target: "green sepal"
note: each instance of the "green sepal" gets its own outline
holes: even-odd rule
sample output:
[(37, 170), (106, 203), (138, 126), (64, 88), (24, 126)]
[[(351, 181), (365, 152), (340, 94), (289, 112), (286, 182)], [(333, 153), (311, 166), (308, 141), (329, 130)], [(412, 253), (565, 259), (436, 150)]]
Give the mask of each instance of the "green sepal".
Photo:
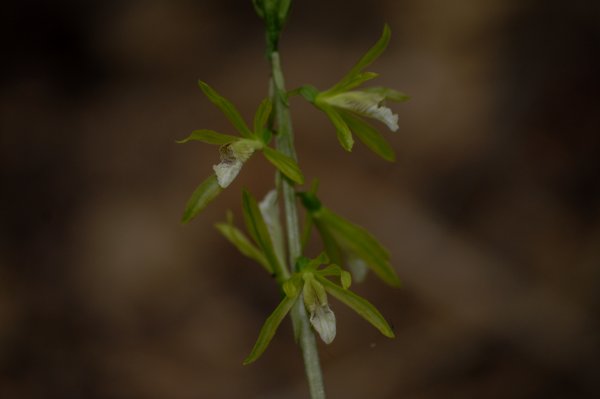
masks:
[(322, 205), (320, 201), (316, 195), (312, 192), (298, 192), (297, 194), (300, 198), (303, 205), (307, 210), (312, 213), (321, 209)]
[(298, 184), (304, 184), (304, 177), (299, 167), (295, 161), (291, 158), (278, 151), (271, 148), (267, 146), (263, 147), (263, 152), (265, 156), (281, 173), (294, 182)]
[(336, 264), (343, 264), (343, 259), (342, 252), (338, 244), (334, 238), (331, 234), (320, 221), (313, 218), (313, 222), (318, 231), (325, 250), (329, 257), (331, 261)]
[(370, 233), (363, 228), (350, 222), (335, 214), (323, 206), (319, 211), (313, 213), (313, 217), (316, 225), (320, 230), (330, 234), (340, 248), (346, 252), (350, 252), (357, 257), (364, 260), (372, 271), (381, 279), (388, 284), (396, 287), (400, 285), (400, 281), (389, 261), (389, 253)]
[(253, 125), (254, 129), (254, 133), (257, 135), (262, 136), (262, 132), (267, 123), (272, 110), (272, 102), (268, 97), (262, 101), (258, 108), (254, 118), (254, 123)]
[(354, 134), (358, 137), (361, 142), (378, 155), (384, 159), (391, 162), (395, 161), (395, 153), (393, 149), (378, 131), (365, 121), (349, 112), (342, 112), (341, 114), (343, 119)]
[[(282, 270), (277, 257), (266, 225), (255, 198), (253, 198), (245, 189), (243, 192), (243, 197), (242, 208), (247, 231), (260, 248), (266, 259), (271, 266), (272, 271)], [(276, 276), (280, 278), (282, 276)]]
[(189, 136), (184, 139), (175, 142), (182, 144), (191, 141), (198, 141), (203, 142), (208, 144), (223, 145), (231, 143), (236, 141), (240, 139), (239, 137), (219, 133), (215, 131), (206, 129), (201, 129), (197, 130), (194, 130)]
[(301, 241), (301, 245), (302, 251), (303, 253), (311, 237), (313, 222), (312, 218), (309, 212), (305, 212), (305, 214), (302, 226)]
[(265, 351), (275, 334), (278, 327), (281, 323), (296, 301), (299, 296), (290, 297), (286, 295), (270, 316), (266, 320), (259, 333), (256, 343), (248, 356), (243, 362), (244, 365), (250, 364), (259, 358)]
[(280, 0), (279, 2), (278, 17), (280, 26), (283, 27), (285, 24), (289, 15), (291, 3), (291, 0)]
[(249, 138), (254, 136), (253, 135), (240, 114), (233, 104), (219, 94), (205, 82), (199, 80), (198, 85), (211, 102), (221, 109), (221, 110), (243, 137)]
[(370, 72), (366, 71), (367, 72), (361, 72), (356, 74), (351, 78), (340, 88), (334, 91), (332, 90), (328, 90), (324, 93), (328, 94), (332, 94), (350, 90), (362, 84), (367, 81), (372, 80), (380, 75), (374, 72)]
[(337, 285), (323, 277), (317, 275), (316, 278), (322, 285), (328, 293), (352, 309), (376, 328), (385, 336), (391, 338), (395, 337), (393, 331), (385, 319), (381, 314), (370, 302), (354, 293)]
[(181, 220), (184, 224), (191, 220), (200, 212), (214, 199), (220, 194), (223, 189), (219, 185), (215, 175), (212, 175), (200, 184), (192, 194), (187, 203)]
[(351, 152), (354, 142), (350, 129), (340, 114), (332, 107), (324, 103), (319, 103), (318, 106), (320, 108), (324, 111), (333, 124), (336, 129), (338, 139), (341, 145), (345, 150)]
[(389, 42), (391, 35), (390, 27), (385, 23), (381, 38), (376, 43), (352, 68), (336, 85), (327, 91), (328, 93), (342, 91), (346, 90), (347, 85), (352, 83), (361, 72), (365, 68), (381, 55), (386, 48)]
[(262, 131), (257, 133), (257, 134), (260, 139), (264, 144), (266, 146), (269, 144), (273, 136), (273, 134), (272, 130), (267, 128), (263, 128)]
[(256, 261), (270, 274), (274, 273), (273, 269), (260, 249), (253, 245), (243, 232), (237, 228), (231, 223), (225, 223), (221, 222), (214, 225), (223, 236), (245, 256)]
[(295, 270), (302, 273), (310, 273), (316, 271), (320, 265), (329, 263), (329, 259), (326, 253), (322, 251), (316, 258), (310, 259), (300, 255), (296, 261)]
[(410, 97), (404, 93), (396, 90), (384, 87), (371, 87), (369, 88), (361, 89), (361, 91), (371, 93), (376, 93), (384, 96), (386, 100), (389, 100), (395, 102), (402, 102), (406, 101), (410, 99)]
[(289, 297), (297, 297), (299, 293), (302, 288), (302, 280), (300, 276), (301, 275), (296, 274), (284, 282), (283, 287), (282, 287), (285, 294)]

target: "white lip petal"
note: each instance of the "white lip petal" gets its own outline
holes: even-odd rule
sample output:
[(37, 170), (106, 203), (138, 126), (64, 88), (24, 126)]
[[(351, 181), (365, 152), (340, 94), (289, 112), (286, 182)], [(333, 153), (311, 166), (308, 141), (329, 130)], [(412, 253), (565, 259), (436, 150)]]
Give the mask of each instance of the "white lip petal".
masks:
[(213, 170), (214, 170), (217, 177), (218, 184), (223, 188), (227, 188), (239, 173), (244, 163), (236, 159), (233, 160), (229, 159), (225, 159), (218, 164), (213, 166)]
[(329, 344), (333, 341), (336, 335), (336, 321), (334, 313), (331, 310), (328, 305), (320, 305), (322, 306), (317, 306), (310, 316), (310, 322), (313, 327), (318, 333), (324, 343)]
[(393, 113), (388, 107), (375, 105), (366, 110), (365, 114), (386, 124), (389, 129), (395, 132), (399, 129), (398, 122), (398, 115)]
[(323, 99), (328, 103), (333, 106), (352, 111), (358, 114), (376, 119), (385, 124), (391, 131), (398, 131), (398, 115), (392, 113), (391, 109), (380, 104), (385, 99), (385, 95), (376, 92), (354, 91), (348, 91)]

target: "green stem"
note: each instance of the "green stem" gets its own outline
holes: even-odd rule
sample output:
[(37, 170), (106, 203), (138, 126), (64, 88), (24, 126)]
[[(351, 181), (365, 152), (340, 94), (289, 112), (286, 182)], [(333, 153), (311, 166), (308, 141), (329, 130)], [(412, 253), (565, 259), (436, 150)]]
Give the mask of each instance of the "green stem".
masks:
[[(325, 399), (325, 393), (316, 340), (313, 332), (302, 300), (298, 300), (292, 309), (291, 314), (295, 335), (302, 351), (311, 399)], [(279, 151), (296, 160), (296, 156), (289, 107), (287, 101), (283, 75), (278, 52), (274, 51), (269, 54), (272, 75), (271, 82), (272, 94), (277, 126), (276, 144)], [(290, 270), (293, 270), (295, 262), (301, 254), (301, 238), (298, 215), (296, 204), (296, 194), (293, 184), (280, 175), (279, 180), (281, 184), (284, 203)]]

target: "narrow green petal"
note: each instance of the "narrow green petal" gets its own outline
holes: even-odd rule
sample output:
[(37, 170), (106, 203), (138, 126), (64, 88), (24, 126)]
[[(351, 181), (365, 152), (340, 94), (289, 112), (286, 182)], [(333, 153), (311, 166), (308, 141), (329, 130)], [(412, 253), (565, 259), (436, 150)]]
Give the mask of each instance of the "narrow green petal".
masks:
[(339, 264), (343, 264), (343, 257), (340, 249), (335, 239), (325, 227), (323, 223), (313, 218), (313, 221), (318, 231), (322, 241), (324, 248), (330, 259), (332, 263)]
[(345, 252), (348, 252), (357, 257), (364, 260), (372, 271), (385, 282), (393, 286), (400, 286), (400, 281), (389, 261), (389, 253), (367, 230), (346, 220), (323, 207), (318, 211), (312, 214), (317, 226), (321, 225), (321, 229), (330, 234), (339, 247)]
[(291, 0), (282, 0), (280, 1), (279, 2), (279, 6), (278, 13), (279, 25), (283, 27), (285, 24), (287, 20), (289, 13), (291, 4)]
[(263, 147), (263, 152), (266, 158), (282, 173), (288, 178), (294, 182), (298, 184), (304, 184), (304, 178), (302, 173), (299, 167), (295, 161), (291, 158), (278, 151), (271, 148), (267, 146)]
[(378, 155), (384, 159), (391, 162), (395, 161), (395, 153), (393, 149), (378, 131), (365, 121), (358, 117), (346, 112), (341, 113), (342, 117), (353, 133), (358, 137), (361, 142)]
[(355, 78), (362, 70), (368, 66), (380, 56), (386, 48), (389, 42), (391, 36), (391, 32), (389, 26), (385, 24), (381, 37), (375, 44), (353, 67), (343, 79), (332, 88), (327, 91), (330, 92), (343, 90), (346, 85), (355, 79)]
[(309, 212), (305, 212), (301, 237), (301, 245), (302, 251), (300, 252), (304, 253), (304, 251), (311, 237), (312, 230), (313, 224), (312, 218)]
[(362, 91), (370, 93), (376, 93), (381, 95), (387, 100), (398, 102), (402, 102), (411, 98), (404, 93), (399, 91), (394, 90), (389, 88), (381, 87), (371, 87), (369, 88), (361, 89)]
[(264, 254), (254, 245), (250, 241), (241, 230), (230, 224), (226, 223), (217, 223), (215, 226), (227, 240), (239, 250), (245, 256), (258, 262), (269, 274), (273, 274), (273, 270), (272, 267), (267, 260)]
[(268, 98), (263, 100), (260, 105), (255, 115), (254, 120), (254, 134), (259, 135), (262, 131), (266, 125), (272, 110), (272, 101)]
[(188, 201), (181, 222), (186, 223), (191, 220), (200, 212), (224, 189), (219, 186), (216, 175), (212, 175), (199, 185), (193, 193)]
[(337, 136), (340, 143), (345, 150), (351, 152), (354, 142), (350, 129), (339, 113), (330, 106), (323, 104), (319, 104), (319, 106), (327, 115), (336, 128)]
[(191, 141), (198, 141), (203, 142), (209, 144), (222, 145), (231, 143), (236, 141), (240, 139), (239, 137), (219, 133), (215, 131), (206, 129), (201, 129), (199, 130), (194, 130), (189, 136), (184, 139), (177, 141), (177, 143), (185, 143)]
[(275, 334), (278, 327), (281, 323), (296, 301), (298, 296), (290, 297), (286, 295), (274, 311), (267, 319), (261, 329), (257, 340), (251, 352), (242, 364), (246, 365), (251, 363), (258, 359), (265, 351)]
[(352, 309), (376, 328), (385, 336), (393, 339), (395, 336), (390, 326), (378, 310), (368, 301), (352, 292), (337, 285), (323, 277), (315, 276), (324, 287), (328, 293)]
[(349, 77), (343, 85), (332, 90), (328, 90), (324, 93), (333, 93), (337, 92), (350, 90), (354, 88), (359, 86), (365, 82), (373, 79), (379, 76), (377, 73), (366, 71), (368, 72), (362, 72), (358, 73), (351, 77)]
[(198, 81), (198, 85), (211, 102), (221, 109), (221, 110), (243, 137), (252, 137), (253, 135), (240, 114), (233, 104), (219, 94), (211, 87), (203, 81)]
[[(278, 258), (276, 254), (265, 222), (255, 199), (245, 190), (243, 192), (243, 213), (247, 231), (262, 251), (270, 265), (272, 270), (283, 270), (280, 266)], [(283, 276), (278, 276), (276, 277), (280, 278)]]

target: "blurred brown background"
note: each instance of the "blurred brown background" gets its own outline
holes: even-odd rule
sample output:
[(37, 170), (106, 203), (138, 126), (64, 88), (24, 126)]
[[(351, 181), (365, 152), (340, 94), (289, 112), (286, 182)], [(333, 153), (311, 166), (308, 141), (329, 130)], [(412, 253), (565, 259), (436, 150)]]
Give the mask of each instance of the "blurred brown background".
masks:
[[(373, 278), (354, 289), (374, 302), (395, 327), (397, 339), (389, 340), (337, 302), (338, 338), (320, 351), (330, 398), (591, 398), (600, 395), (600, 267), (600, 120), (600, 3), (592, 1), (518, 0), (296, 1), (281, 44), (288, 88), (310, 82), (323, 89), (334, 83), (378, 37), (386, 21), (394, 34), (389, 49), (371, 69), (382, 74), (377, 83), (409, 92), (412, 101), (398, 106), (400, 133), (385, 133), (398, 152), (398, 162), (389, 165), (358, 144), (351, 155), (342, 151), (326, 118), (299, 99), (291, 101), (301, 164), (308, 178), (321, 177), (321, 199), (338, 213), (370, 229), (388, 247), (405, 287), (394, 291)], [(173, 142), (199, 127), (234, 133), (223, 116), (205, 99), (195, 83), (201, 77), (234, 102), (248, 119), (266, 92), (267, 64), (264, 58), (263, 29), (248, 0), (6, 1), (0, 7), (2, 51), (0, 98), (1, 153), (0, 306), (0, 398), (306, 398), (307, 394), (300, 356), (286, 322), (263, 357), (252, 366), (242, 366), (263, 321), (279, 300), (273, 281), (260, 268), (240, 255), (211, 227), (233, 208), (239, 222), (240, 189), (246, 187), (261, 197), (272, 185), (272, 169), (261, 158), (252, 159), (232, 186), (193, 223), (183, 228), (178, 221), (188, 196), (219, 159), (215, 147), (199, 144), (177, 145)]]

